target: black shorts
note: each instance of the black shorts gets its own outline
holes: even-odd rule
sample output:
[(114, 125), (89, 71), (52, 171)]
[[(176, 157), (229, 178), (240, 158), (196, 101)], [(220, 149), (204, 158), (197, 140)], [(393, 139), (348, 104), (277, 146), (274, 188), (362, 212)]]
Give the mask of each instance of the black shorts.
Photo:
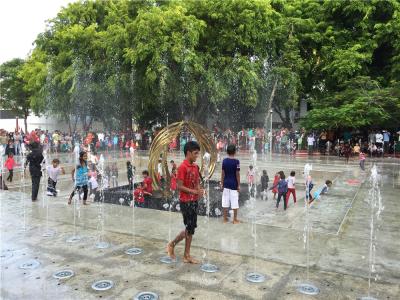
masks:
[(192, 236), (195, 232), (195, 228), (197, 227), (197, 214), (198, 204), (197, 200), (192, 202), (180, 202), (180, 208), (182, 213), (183, 219), (184, 224), (188, 233)]

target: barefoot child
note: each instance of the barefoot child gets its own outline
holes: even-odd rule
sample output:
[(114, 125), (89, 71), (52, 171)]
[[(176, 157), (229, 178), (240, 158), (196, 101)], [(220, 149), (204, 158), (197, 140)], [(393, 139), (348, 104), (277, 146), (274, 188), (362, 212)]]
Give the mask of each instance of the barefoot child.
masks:
[(52, 165), (47, 167), (48, 178), (47, 195), (56, 197), (57, 195), (56, 185), (58, 180), (58, 176), (61, 174), (65, 174), (64, 168), (63, 168), (59, 166), (60, 162), (57, 158), (52, 160)]
[(222, 203), (223, 211), (223, 222), (227, 224), (228, 218), (227, 216), (229, 207), (233, 208), (234, 214), (233, 224), (238, 224), (239, 222), (237, 216), (239, 205), (240, 179), (240, 162), (235, 158), (236, 148), (234, 145), (229, 145), (227, 148), (228, 157), (224, 159), (222, 163), (221, 182), (221, 187), (223, 187)]
[(204, 194), (204, 190), (200, 186), (199, 167), (195, 164), (200, 152), (200, 147), (198, 143), (194, 141), (190, 141), (185, 144), (184, 149), (185, 159), (179, 167), (177, 174), (177, 187), (180, 192), (179, 198), (180, 200), (180, 206), (183, 218), (183, 221), (186, 228), (178, 234), (174, 240), (170, 241), (167, 245), (167, 253), (172, 259), (176, 258), (174, 251), (175, 246), (185, 238), (185, 246), (183, 262), (195, 264), (200, 263), (190, 255), (190, 249), (193, 235), (197, 226), (197, 217), (198, 199)]

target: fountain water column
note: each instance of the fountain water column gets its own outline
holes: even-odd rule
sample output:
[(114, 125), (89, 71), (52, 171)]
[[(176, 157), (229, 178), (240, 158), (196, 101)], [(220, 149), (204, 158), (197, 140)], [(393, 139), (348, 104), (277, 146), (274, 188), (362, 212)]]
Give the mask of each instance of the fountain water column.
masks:
[(104, 178), (105, 180), (104, 173), (104, 162), (105, 160), (103, 154), (100, 155), (99, 164), (99, 172), (101, 175), (101, 183), (99, 187), (100, 200), (98, 205), (99, 209), (98, 220), (98, 228), (100, 224), (100, 233), (98, 238), (98, 242), (95, 244), (96, 248), (101, 249), (109, 248), (110, 246), (109, 242), (104, 241), (104, 189), (105, 183)]
[(309, 283), (309, 236), (310, 232), (309, 215), (309, 196), (310, 172), (313, 166), (307, 163), (304, 168), (305, 184), (306, 185), (305, 190), (306, 193), (305, 198), (305, 207), (306, 213), (305, 218), (305, 223), (303, 235), (304, 246), (306, 250), (306, 282), (301, 284), (297, 286), (297, 291), (303, 294), (311, 295), (315, 295), (319, 294), (319, 289), (314, 285)]
[[(132, 229), (132, 247), (125, 250), (125, 254), (131, 255), (133, 255), (131, 256), (140, 254), (144, 251), (140, 248), (135, 247), (135, 202), (134, 195), (132, 195), (132, 200), (131, 204), (132, 210), (132, 221), (131, 225)], [(134, 166), (134, 159), (132, 155), (132, 172), (133, 172), (132, 176), (132, 180), (133, 190), (134, 190), (136, 175), (136, 170)], [(134, 156), (134, 151), (133, 154)]]
[[(4, 154), (3, 152), (5, 151), (3, 145), (0, 145), (0, 173), (2, 181), (0, 183), (2, 186), (4, 181), (5, 183), (4, 174)], [(4, 189), (3, 185), (1, 189)]]
[(384, 209), (380, 192), (380, 176), (377, 169), (376, 165), (374, 165), (371, 170), (370, 183), (371, 181), (371, 188), (369, 191), (368, 203), (370, 207), (370, 234), (369, 257), (369, 263), (368, 286), (368, 295), (360, 298), (362, 300), (377, 300), (370, 295), (371, 283), (372, 275), (376, 271), (375, 267), (376, 247), (377, 239), (376, 234), (377, 230), (377, 226), (376, 222), (380, 221), (380, 215)]
[[(77, 202), (76, 197), (74, 197), (73, 202), (74, 200), (73, 215), (73, 236), (72, 236), (69, 238), (67, 240), (68, 243), (72, 243), (77, 242), (81, 240), (81, 237), (76, 234), (76, 220)], [(73, 185), (75, 190), (76, 175), (77, 173), (77, 167), (79, 163), (79, 157), (80, 147), (78, 143), (76, 143), (74, 147), (74, 152), (75, 160), (74, 158), (75, 165), (75, 169), (74, 176), (75, 176)], [(80, 191), (78, 191), (78, 199), (80, 196)]]
[(251, 182), (249, 186), (250, 196), (250, 203), (252, 210), (252, 223), (251, 232), (254, 242), (254, 247), (253, 272), (246, 273), (246, 280), (253, 283), (261, 283), (266, 280), (266, 276), (256, 271), (257, 263), (256, 265), (257, 257), (257, 236), (256, 213), (256, 206), (255, 206), (257, 195), (257, 172), (258, 168), (257, 163), (257, 153), (254, 149), (252, 159), (253, 159), (254, 177), (255, 177), (254, 182), (254, 187)]
[(203, 260), (207, 261), (201, 265), (200, 269), (205, 272), (209, 273), (213, 273), (218, 271), (218, 267), (215, 265), (210, 263), (209, 260), (209, 247), (210, 249), (209, 240), (209, 224), (210, 214), (209, 181), (209, 167), (211, 158), (210, 154), (206, 152), (203, 157), (204, 169), (204, 200), (206, 203), (206, 216), (207, 228), (206, 232), (207, 236), (207, 246), (206, 251), (203, 256)]
[(50, 237), (54, 236), (55, 232), (54, 231), (49, 229), (49, 196), (46, 197), (47, 191), (47, 181), (48, 173), (47, 171), (48, 161), (47, 149), (44, 149), (43, 152), (44, 159), (42, 163), (43, 181), (42, 187), (42, 191), (43, 205), (46, 198), (46, 227), (45, 232), (41, 235), (44, 237)]

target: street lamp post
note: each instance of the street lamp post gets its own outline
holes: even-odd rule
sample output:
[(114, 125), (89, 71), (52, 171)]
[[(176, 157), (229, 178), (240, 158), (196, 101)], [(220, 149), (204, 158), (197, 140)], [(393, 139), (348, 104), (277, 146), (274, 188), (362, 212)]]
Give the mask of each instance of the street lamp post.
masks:
[(166, 118), (167, 127), (169, 125), (169, 121), (168, 116), (169, 118), (169, 113), (166, 114), (167, 120)]

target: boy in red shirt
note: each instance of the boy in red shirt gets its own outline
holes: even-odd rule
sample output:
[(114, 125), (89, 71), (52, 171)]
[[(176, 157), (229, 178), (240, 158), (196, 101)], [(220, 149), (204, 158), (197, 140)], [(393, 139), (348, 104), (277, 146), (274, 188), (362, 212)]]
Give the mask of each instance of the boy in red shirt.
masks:
[(183, 262), (188, 263), (197, 264), (200, 262), (190, 256), (190, 250), (192, 238), (193, 235), (197, 226), (197, 217), (198, 199), (204, 194), (204, 190), (200, 186), (200, 179), (199, 168), (195, 162), (199, 155), (200, 151), (200, 147), (198, 143), (194, 141), (191, 141), (185, 144), (184, 149), (185, 159), (179, 167), (177, 177), (177, 188), (180, 193), (179, 197), (180, 201), (180, 206), (183, 218), (185, 229), (178, 234), (174, 240), (170, 241), (167, 245), (167, 253), (172, 259), (176, 258), (174, 251), (175, 246), (185, 238), (185, 246)]

